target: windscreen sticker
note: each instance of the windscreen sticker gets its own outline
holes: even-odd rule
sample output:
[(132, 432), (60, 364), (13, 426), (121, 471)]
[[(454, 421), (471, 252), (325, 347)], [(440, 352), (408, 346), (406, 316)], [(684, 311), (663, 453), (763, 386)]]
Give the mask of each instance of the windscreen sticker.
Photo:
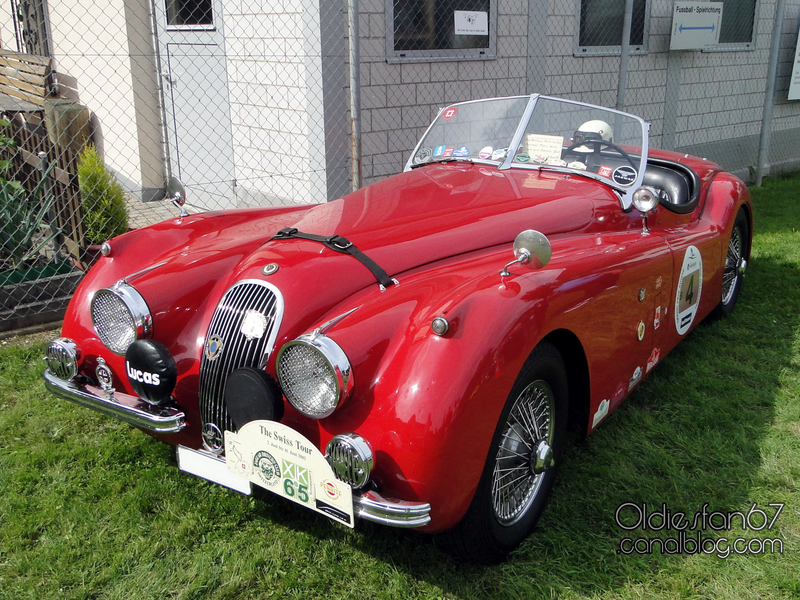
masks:
[(469, 156), (470, 152), (469, 148), (465, 146), (462, 146), (452, 152), (452, 156), (455, 157), (465, 157)]
[(426, 147), (422, 147), (417, 153), (414, 159), (415, 164), (419, 164), (424, 163), (430, 160), (433, 154), (432, 148)]
[(491, 157), (492, 155), (493, 150), (492, 146), (486, 146), (480, 150), (479, 153), (479, 157), (482, 159), (487, 159)]
[(454, 147), (446, 147), (442, 153), (442, 157), (450, 157), (453, 155)]
[(635, 182), (637, 175), (636, 170), (629, 166), (619, 166), (613, 172), (612, 177), (613, 181), (621, 185), (630, 185)]
[(693, 322), (698, 310), (702, 287), (702, 259), (700, 251), (695, 246), (689, 246), (686, 250), (678, 282), (675, 301), (675, 323), (678, 334), (683, 335), (688, 331)]
[(516, 162), (523, 163), (528, 163), (530, 160), (530, 156), (525, 153), (521, 153), (516, 155), (514, 159)]
[(450, 107), (446, 109), (445, 110), (443, 114), (443, 120), (447, 120), (451, 119), (456, 116), (457, 112), (457, 108), (455, 107)]
[(504, 149), (497, 149), (492, 152), (491, 157), (492, 160), (500, 160), (504, 158), (505, 158), (508, 149), (506, 148)]
[(612, 170), (611, 167), (605, 166), (600, 166), (598, 170), (598, 175), (605, 177), (610, 178), (612, 174)]
[(572, 169), (579, 170), (586, 170), (587, 166), (582, 162), (578, 161), (574, 161), (567, 164), (567, 167)]
[(562, 136), (547, 135), (541, 134), (526, 134), (524, 144), (524, 153), (535, 158), (535, 162), (544, 163), (553, 159), (560, 159), (562, 151), (564, 140)]
[(442, 145), (436, 146), (433, 152), (433, 156), (436, 157), (442, 156), (442, 155), (445, 150), (446, 146)]

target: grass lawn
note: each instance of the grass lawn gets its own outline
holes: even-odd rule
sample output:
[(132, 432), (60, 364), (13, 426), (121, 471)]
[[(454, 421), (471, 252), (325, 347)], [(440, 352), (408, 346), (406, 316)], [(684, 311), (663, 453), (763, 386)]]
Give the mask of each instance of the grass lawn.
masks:
[[(378, 598), (708, 598), (713, 599), (800, 598), (800, 193), (800, 175), (755, 190), (756, 219), (753, 255), (737, 309), (730, 319), (699, 326), (592, 437), (569, 443), (553, 496), (537, 530), (505, 564), (494, 567), (463, 566), (439, 549), (429, 536), (360, 522), (353, 532), (266, 493), (252, 499), (177, 471), (172, 447), (124, 424), (46, 394), (40, 377), (45, 343), (53, 333), (0, 342), (0, 600), (71, 598), (115, 599)], [(617, 508), (626, 503), (684, 513), (694, 531), (724, 551), (711, 554), (661, 553), (656, 545), (653, 554), (619, 552), (622, 541), (676, 538), (678, 531), (624, 530), (614, 521)], [(761, 508), (772, 521), (781, 502), (784, 506), (770, 529), (742, 531), (741, 518), (734, 516), (732, 531), (720, 530), (722, 515), (693, 525), (694, 514), (702, 511), (749, 514), (755, 529), (762, 526)], [(754, 553), (719, 557), (736, 538), (744, 538)], [(765, 539), (781, 539), (784, 552), (772, 552)], [(619, 514), (625, 525), (636, 512), (630, 504)]]

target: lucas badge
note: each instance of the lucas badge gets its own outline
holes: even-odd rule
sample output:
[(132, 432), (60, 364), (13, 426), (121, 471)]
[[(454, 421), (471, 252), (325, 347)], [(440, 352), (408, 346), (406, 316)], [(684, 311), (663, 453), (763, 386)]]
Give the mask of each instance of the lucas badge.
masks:
[(144, 400), (152, 404), (161, 404), (169, 401), (177, 379), (177, 369), (174, 359), (164, 345), (154, 340), (138, 340), (130, 345), (125, 356), (125, 366), (128, 379), (137, 395)]

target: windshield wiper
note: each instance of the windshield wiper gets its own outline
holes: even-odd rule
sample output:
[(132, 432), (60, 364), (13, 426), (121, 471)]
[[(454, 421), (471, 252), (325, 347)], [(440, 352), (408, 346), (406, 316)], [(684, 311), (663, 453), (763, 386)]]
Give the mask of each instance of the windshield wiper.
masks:
[(443, 158), (439, 158), (427, 161), (422, 163), (412, 164), (410, 169), (412, 169), (432, 164), (454, 162), (467, 162), (471, 164), (474, 162), (471, 158), (463, 157), (445, 157)]

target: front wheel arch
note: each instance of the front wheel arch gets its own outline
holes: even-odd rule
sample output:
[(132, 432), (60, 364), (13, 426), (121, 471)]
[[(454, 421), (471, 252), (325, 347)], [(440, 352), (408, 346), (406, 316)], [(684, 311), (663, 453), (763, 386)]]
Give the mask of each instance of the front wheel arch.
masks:
[[(501, 561), (531, 533), (544, 509), (556, 476), (556, 468), (562, 458), (567, 426), (569, 387), (567, 381), (567, 370), (561, 355), (553, 344), (543, 340), (533, 350), (523, 366), (512, 388), (496, 426), (477, 489), (468, 510), (460, 522), (452, 529), (439, 535), (439, 539), (449, 552), (466, 561), (481, 564), (495, 564)], [(528, 479), (498, 500), (497, 488), (505, 484), (499, 471), (513, 471), (512, 479), (523, 475)], [(541, 423), (547, 423), (543, 430), (536, 426), (526, 428), (521, 415), (538, 422), (533, 416), (543, 406), (551, 407)], [(540, 449), (543, 440), (549, 441), (551, 453), (547, 459), (532, 449)], [(512, 506), (507, 515), (504, 502), (509, 496), (515, 496), (509, 500)], [(524, 434), (535, 429), (538, 434), (534, 440)], [(523, 457), (524, 448), (528, 448), (527, 454)]]

